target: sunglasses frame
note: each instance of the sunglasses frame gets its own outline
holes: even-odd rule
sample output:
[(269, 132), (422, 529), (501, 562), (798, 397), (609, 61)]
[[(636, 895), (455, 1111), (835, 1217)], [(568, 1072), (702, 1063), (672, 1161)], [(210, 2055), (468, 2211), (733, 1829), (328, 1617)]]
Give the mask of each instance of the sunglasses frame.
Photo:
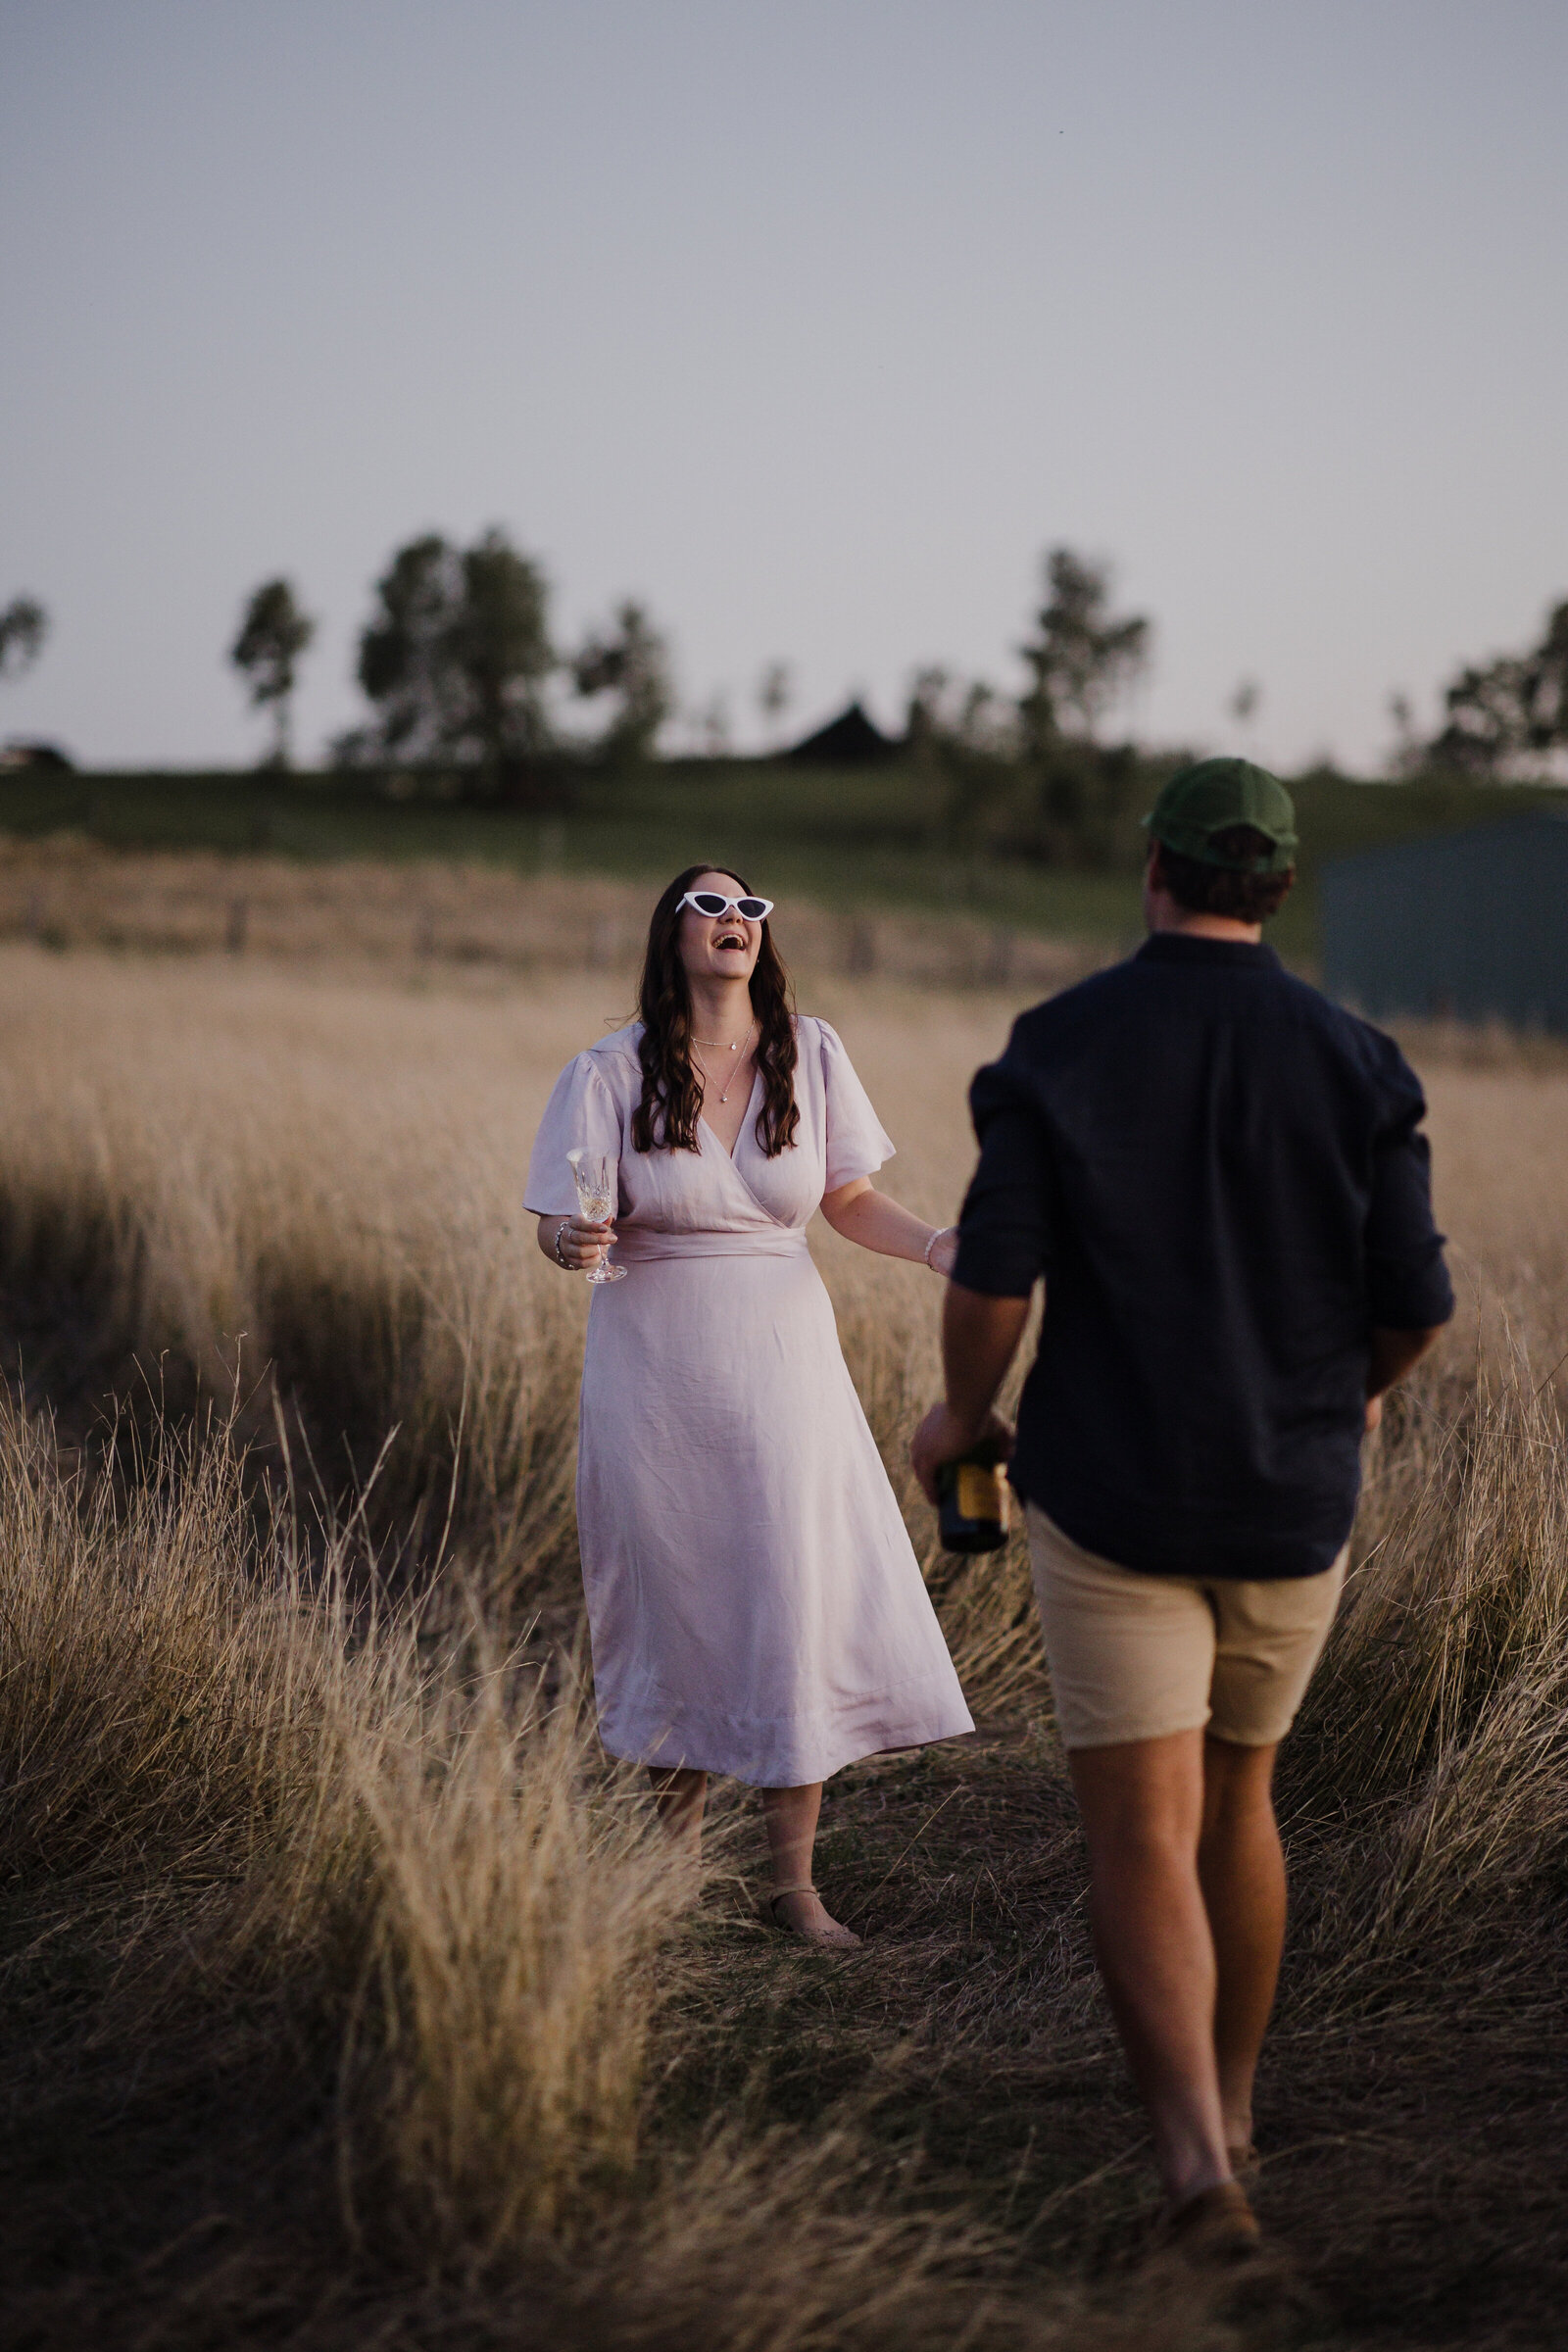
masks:
[[(724, 899), (722, 893), (687, 891), (680, 902), (682, 907), (690, 907), (706, 919), (717, 921), (727, 914), (733, 913), (743, 921), (764, 921), (774, 908), (775, 902), (748, 893), (737, 899)], [(699, 897), (723, 900), (715, 913), (697, 904)], [(754, 916), (743, 914), (742, 909), (748, 903), (761, 907), (761, 914)]]

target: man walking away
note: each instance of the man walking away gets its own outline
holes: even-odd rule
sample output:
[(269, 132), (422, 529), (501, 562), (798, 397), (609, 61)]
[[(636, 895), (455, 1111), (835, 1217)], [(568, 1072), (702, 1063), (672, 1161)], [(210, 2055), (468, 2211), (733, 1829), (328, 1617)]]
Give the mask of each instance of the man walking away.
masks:
[(1215, 759), (1174, 776), (1152, 812), (1144, 900), (1150, 937), (1134, 957), (1022, 1015), (1000, 1061), (978, 1073), (970, 1099), (981, 1157), (964, 1204), (944, 1327), (946, 1394), (916, 1434), (913, 1465), (929, 1496), (940, 1465), (1005, 1428), (991, 1410), (1043, 1275), (1047, 1298), (1038, 1352), (1024, 1387), (1009, 1474), (1024, 1502), (1058, 1723), (1087, 1835), (1096, 1952), (1134, 2078), (1150, 2112), (1170, 2237), (1198, 2258), (1229, 2258), (1257, 2240), (1239, 2172), (1252, 2160), (1252, 2083), (1282, 1954), (1287, 1889), (1270, 1790), (1274, 1759), (1325, 1642), (1341, 1592), (1359, 1482), (1359, 1444), (1384, 1393), (1429, 1347), (1454, 1305), (1432, 1214), (1422, 1089), (1394, 1043), (1287, 973), (1260, 934), (1294, 880), (1295, 812), (1283, 785), (1248, 761)]

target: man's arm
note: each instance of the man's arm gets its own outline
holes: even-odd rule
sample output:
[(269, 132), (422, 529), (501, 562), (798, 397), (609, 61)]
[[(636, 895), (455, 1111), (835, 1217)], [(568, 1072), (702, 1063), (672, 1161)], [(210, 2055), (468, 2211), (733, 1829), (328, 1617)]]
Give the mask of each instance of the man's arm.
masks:
[(1366, 1428), (1374, 1431), (1382, 1419), (1382, 1396), (1428, 1351), (1454, 1311), (1454, 1299), (1432, 1208), (1430, 1150), (1420, 1125), (1427, 1109), (1419, 1082), (1391, 1042), (1385, 1041), (1396, 1109), (1376, 1152), (1366, 1236), (1369, 1323)]
[(1445, 1326), (1441, 1325), (1423, 1329), (1407, 1330), (1376, 1327), (1371, 1331), (1367, 1385), (1366, 1430), (1370, 1432), (1379, 1426), (1382, 1415), (1382, 1397), (1389, 1388), (1404, 1377), (1436, 1342)]
[(911, 1462), (922, 1490), (930, 1501), (937, 1500), (936, 1474), (941, 1465), (961, 1455), (985, 1437), (1000, 1438), (1010, 1446), (1012, 1431), (991, 1407), (1023, 1336), (1029, 1313), (1030, 1298), (998, 1297), (973, 1292), (950, 1282), (944, 1306), (943, 1347), (946, 1399), (932, 1408), (919, 1427), (911, 1446)]
[(911, 1462), (924, 1494), (935, 1501), (937, 1470), (988, 1438), (1010, 1453), (1013, 1432), (992, 1405), (1023, 1336), (1035, 1284), (1045, 1272), (1049, 1251), (1053, 1180), (1048, 1137), (1018, 1047), (1023, 1022), (1018, 1023), (1002, 1061), (978, 1072), (969, 1097), (981, 1152), (960, 1212), (957, 1249), (944, 1307), (943, 1342), (946, 1398), (926, 1415), (911, 1445)]
[(1427, 1109), (1420, 1083), (1391, 1041), (1385, 1040), (1385, 1081), (1391, 1090), (1392, 1115), (1375, 1154), (1366, 1234), (1367, 1302), (1370, 1328), (1366, 1426), (1369, 1431), (1379, 1426), (1382, 1395), (1406, 1374), (1433, 1344), (1454, 1310), (1454, 1299), (1432, 1208), (1430, 1150), (1420, 1125)]

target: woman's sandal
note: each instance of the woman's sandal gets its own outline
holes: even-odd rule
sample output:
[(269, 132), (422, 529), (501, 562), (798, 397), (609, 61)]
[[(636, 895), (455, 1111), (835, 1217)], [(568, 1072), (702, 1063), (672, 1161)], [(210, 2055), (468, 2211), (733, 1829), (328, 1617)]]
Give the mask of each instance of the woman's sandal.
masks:
[(778, 1901), (795, 1894), (816, 1894), (816, 1888), (809, 1883), (773, 1889), (765, 1898), (760, 1908), (763, 1921), (780, 1933), (789, 1935), (819, 1948), (846, 1949), (858, 1946), (862, 1939), (848, 1929), (836, 1923), (827, 1931), (808, 1931), (796, 1929), (780, 1921), (775, 1908)]

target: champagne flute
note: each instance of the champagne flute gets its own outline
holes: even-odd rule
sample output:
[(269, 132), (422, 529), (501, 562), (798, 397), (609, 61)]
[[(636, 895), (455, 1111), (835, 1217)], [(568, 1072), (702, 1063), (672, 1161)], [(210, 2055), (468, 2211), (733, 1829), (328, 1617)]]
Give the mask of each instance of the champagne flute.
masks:
[[(581, 1215), (586, 1222), (599, 1225), (612, 1220), (616, 1204), (617, 1186), (616, 1182), (617, 1162), (612, 1156), (578, 1146), (565, 1154), (571, 1167)], [(587, 1275), (587, 1282), (595, 1287), (625, 1278), (626, 1268), (610, 1264), (605, 1255)]]

